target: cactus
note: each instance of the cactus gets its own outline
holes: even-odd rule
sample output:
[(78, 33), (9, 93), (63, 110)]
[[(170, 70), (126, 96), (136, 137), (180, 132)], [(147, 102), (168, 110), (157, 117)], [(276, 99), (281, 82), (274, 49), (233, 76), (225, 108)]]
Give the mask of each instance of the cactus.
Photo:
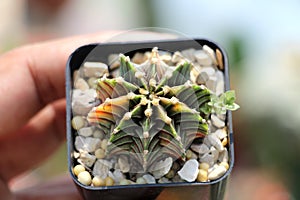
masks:
[(192, 83), (190, 79), (190, 74), (193, 64), (188, 61), (181, 62), (176, 66), (169, 66), (160, 59), (157, 48), (153, 48), (150, 57), (146, 62), (139, 65), (132, 63), (129, 58), (121, 54), (120, 57), (120, 77), (114, 78), (103, 77), (98, 80), (96, 89), (98, 98), (102, 103), (98, 106), (93, 108), (87, 116), (89, 123), (97, 125), (107, 134), (109, 141), (106, 153), (108, 156), (129, 155), (132, 161), (137, 164), (138, 168), (143, 171), (151, 171), (153, 164), (167, 157), (171, 157), (175, 160), (179, 159), (185, 161), (186, 151), (195, 139), (204, 137), (209, 131), (207, 120), (209, 113), (212, 109), (210, 105), (212, 94), (205, 86)]

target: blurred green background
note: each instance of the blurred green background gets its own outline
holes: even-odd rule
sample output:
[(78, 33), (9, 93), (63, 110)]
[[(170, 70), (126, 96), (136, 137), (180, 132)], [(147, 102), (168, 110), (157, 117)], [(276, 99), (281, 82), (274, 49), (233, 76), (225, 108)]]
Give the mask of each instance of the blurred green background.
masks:
[[(243, 1), (233, 0), (224, 1), (218, 0), (203, 1), (195, 0), (160, 0), (112, 0), (108, 1), (100, 0), (1, 0), (0, 5), (1, 16), (0, 21), (0, 53), (5, 52), (19, 45), (78, 34), (96, 32), (113, 29), (124, 30), (140, 27), (162, 27), (178, 31), (190, 37), (200, 37), (212, 39), (220, 44), (227, 50), (230, 64), (231, 87), (237, 91), (237, 102), (241, 105), (241, 109), (233, 114), (235, 146), (235, 166), (231, 176), (226, 199), (235, 200), (246, 199), (259, 200), (271, 200), (300, 199), (300, 102), (300, 11), (300, 0), (271, 1), (247, 0)], [(33, 184), (67, 173), (66, 147), (62, 146), (53, 157), (49, 158), (43, 165), (16, 180), (12, 183), (13, 187), (22, 187), (25, 182)]]

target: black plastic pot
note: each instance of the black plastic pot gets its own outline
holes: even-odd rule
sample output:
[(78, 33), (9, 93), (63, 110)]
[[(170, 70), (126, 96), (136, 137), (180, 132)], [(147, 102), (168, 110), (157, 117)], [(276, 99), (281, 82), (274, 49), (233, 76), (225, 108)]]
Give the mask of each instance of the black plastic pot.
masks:
[(106, 63), (108, 55), (115, 53), (128, 53), (130, 57), (136, 51), (143, 51), (151, 49), (156, 46), (161, 49), (173, 52), (191, 48), (199, 49), (201, 46), (206, 45), (214, 50), (219, 49), (223, 55), (224, 70), (225, 78), (225, 89), (229, 90), (230, 86), (229, 84), (228, 63), (226, 54), (222, 48), (215, 43), (211, 41), (203, 39), (188, 40), (184, 39), (177, 39), (179, 40), (161, 41), (151, 41), (132, 43), (118, 43), (96, 44), (91, 44), (78, 48), (70, 57), (67, 63), (66, 72), (66, 87), (67, 109), (67, 134), (69, 171), (79, 191), (84, 199), (91, 200), (99, 200), (103, 199), (107, 200), (146, 199), (183, 199), (220, 200), (224, 198), (228, 177), (232, 169), (234, 161), (234, 149), (233, 142), (232, 121), (231, 112), (228, 110), (226, 121), (229, 132), (229, 164), (230, 166), (227, 172), (220, 178), (211, 182), (179, 183), (155, 184), (100, 187), (93, 187), (84, 185), (79, 182), (72, 172), (72, 167), (75, 161), (76, 160), (72, 157), (74, 149), (74, 140), (75, 130), (72, 129), (71, 122), (72, 117), (71, 98), (71, 93), (73, 84), (72, 75), (74, 70), (78, 69), (85, 60), (92, 61), (100, 61)]

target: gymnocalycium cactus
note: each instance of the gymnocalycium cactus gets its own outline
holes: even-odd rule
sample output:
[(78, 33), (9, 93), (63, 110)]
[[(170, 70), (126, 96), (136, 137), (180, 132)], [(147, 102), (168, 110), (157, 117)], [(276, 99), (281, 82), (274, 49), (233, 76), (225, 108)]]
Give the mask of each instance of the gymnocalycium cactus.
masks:
[[(129, 155), (132, 161), (137, 164), (139, 170), (146, 171), (151, 171), (153, 164), (170, 156), (175, 160), (180, 159), (185, 161), (186, 151), (195, 139), (204, 137), (209, 131), (207, 120), (210, 113), (220, 110), (219, 108), (213, 109), (217, 98), (205, 86), (192, 83), (190, 79), (191, 70), (194, 65), (188, 61), (182, 62), (176, 66), (169, 66), (160, 59), (157, 48), (153, 48), (150, 58), (144, 63), (139, 65), (132, 63), (129, 58), (121, 54), (120, 57), (120, 77), (110, 79), (105, 76), (98, 80), (96, 89), (98, 97), (101, 101), (100, 105), (92, 109), (88, 115), (88, 119), (89, 123), (96, 124), (108, 135), (109, 139), (108, 147), (106, 152), (107, 156), (125, 155)], [(226, 106), (226, 103), (234, 104), (234, 94), (231, 99), (224, 104), (225, 109), (236, 109), (237, 107)]]

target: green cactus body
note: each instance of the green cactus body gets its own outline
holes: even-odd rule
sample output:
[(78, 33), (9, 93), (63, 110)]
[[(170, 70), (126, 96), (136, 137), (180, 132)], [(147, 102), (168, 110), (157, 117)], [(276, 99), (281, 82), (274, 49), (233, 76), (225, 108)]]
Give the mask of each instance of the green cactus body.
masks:
[(141, 171), (149, 171), (155, 162), (159, 161), (167, 157), (171, 157), (175, 160), (185, 160), (186, 151), (194, 140), (205, 136), (208, 132), (208, 125), (206, 121), (207, 116), (202, 110), (211, 99), (211, 93), (205, 86), (195, 84), (190, 81), (190, 75), (193, 64), (187, 61), (181, 63), (176, 66), (169, 66), (160, 59), (157, 48), (153, 48), (150, 58), (144, 63), (139, 65), (132, 63), (128, 57), (120, 54), (120, 77), (110, 79), (105, 76), (98, 80), (96, 89), (98, 97), (102, 103), (98, 106), (92, 109), (88, 115), (88, 119), (89, 123), (98, 125), (108, 135), (109, 141), (107, 149), (107, 156), (128, 155)]

